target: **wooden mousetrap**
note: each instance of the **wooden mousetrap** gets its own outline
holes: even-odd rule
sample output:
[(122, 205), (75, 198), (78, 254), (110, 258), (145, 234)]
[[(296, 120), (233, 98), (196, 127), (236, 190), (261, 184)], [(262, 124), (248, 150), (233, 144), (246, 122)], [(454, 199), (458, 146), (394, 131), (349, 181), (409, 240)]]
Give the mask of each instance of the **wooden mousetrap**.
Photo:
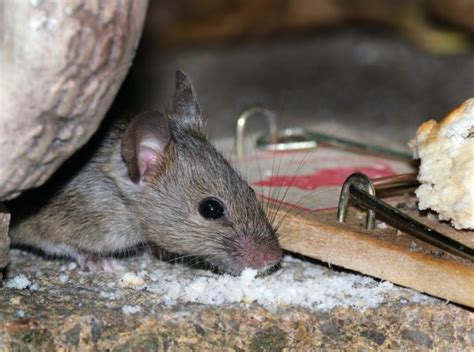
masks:
[[(401, 285), (470, 307), (474, 307), (474, 231), (458, 231), (446, 223), (439, 221), (435, 215), (418, 211), (413, 190), (416, 183), (416, 168), (413, 164), (409, 153), (332, 137), (297, 129), (277, 131), (274, 115), (266, 109), (254, 108), (242, 114), (238, 124), (235, 166), (248, 178), (249, 182), (263, 200), (270, 217), (278, 228), (281, 246), (286, 250)], [(261, 149), (251, 154), (245, 154), (244, 143), (247, 119), (257, 114), (266, 117), (270, 126), (268, 135), (259, 139), (257, 143)], [(345, 193), (340, 204), (341, 189), (347, 178), (355, 173), (345, 184)], [(359, 206), (346, 208), (348, 204)], [(368, 208), (376, 209), (367, 213)], [(404, 176), (395, 175), (412, 173)]]

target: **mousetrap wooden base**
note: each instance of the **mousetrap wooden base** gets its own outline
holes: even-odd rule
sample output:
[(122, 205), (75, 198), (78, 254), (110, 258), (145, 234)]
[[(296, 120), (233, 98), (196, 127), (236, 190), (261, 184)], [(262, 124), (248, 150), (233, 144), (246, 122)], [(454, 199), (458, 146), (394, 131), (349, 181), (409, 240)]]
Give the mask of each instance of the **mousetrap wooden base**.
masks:
[[(458, 257), (425, 243), (384, 224), (371, 232), (364, 229), (365, 213), (353, 210), (346, 225), (336, 222), (336, 209), (311, 214), (304, 211), (294, 215), (290, 214), (293, 209), (284, 208), (279, 210), (275, 220), (283, 222), (279, 230), (281, 235), (280, 244), (286, 250), (300, 254), (404, 286), (409, 287), (428, 294), (474, 308), (474, 262)], [(416, 215), (417, 211), (410, 211), (410, 215), (436, 229), (448, 236), (470, 246), (474, 243), (474, 231), (456, 231), (448, 225)], [(270, 213), (276, 211), (272, 206)], [(289, 215), (285, 216), (286, 211), (290, 211)]]
[[(474, 262), (448, 253), (380, 222), (374, 230), (365, 230), (365, 213), (351, 207), (346, 223), (338, 223), (336, 215), (340, 191), (345, 178), (354, 172), (361, 172), (373, 178), (415, 171), (413, 167), (407, 162), (337, 150), (320, 146), (312, 151), (282, 152), (262, 151), (247, 156), (235, 162), (266, 204), (270, 219), (276, 214), (275, 224), (281, 224), (279, 230), (281, 246), (286, 250), (401, 285), (470, 307), (474, 307)], [(474, 247), (474, 231), (457, 231), (447, 224), (439, 222), (436, 217), (428, 217), (416, 211), (416, 197), (406, 195), (389, 201), (392, 205), (400, 208), (410, 216), (469, 247)]]

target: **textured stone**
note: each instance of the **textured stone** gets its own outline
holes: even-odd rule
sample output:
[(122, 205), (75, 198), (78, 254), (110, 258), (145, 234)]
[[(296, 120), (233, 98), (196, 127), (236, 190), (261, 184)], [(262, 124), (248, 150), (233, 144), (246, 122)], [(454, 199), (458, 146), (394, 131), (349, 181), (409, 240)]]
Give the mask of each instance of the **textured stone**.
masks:
[[(36, 286), (21, 290), (4, 287), (0, 289), (0, 350), (100, 350), (123, 351), (204, 350), (266, 351), (327, 349), (377, 350), (469, 350), (473, 345), (474, 312), (433, 298), (420, 304), (415, 301), (389, 300), (377, 307), (364, 310), (351, 308), (337, 307), (330, 310), (311, 310), (303, 307), (281, 306), (275, 310), (266, 309), (257, 304), (229, 304), (213, 306), (185, 303), (169, 306), (155, 303), (156, 293), (130, 288), (121, 288), (122, 297), (114, 299), (100, 295), (103, 291), (117, 283), (117, 276), (109, 273), (85, 273), (77, 269), (69, 270), (64, 262), (47, 260), (31, 255), (24, 255), (15, 251), (12, 257), (11, 276), (21, 273), (27, 275)], [(123, 261), (127, 270), (138, 272), (143, 269), (138, 258)], [(123, 314), (122, 308), (124, 304), (141, 307), (140, 313), (129, 315)], [(59, 273), (67, 273), (69, 280), (62, 285), (58, 280)], [(151, 272), (155, 265), (152, 261), (145, 269)]]
[(9, 226), (10, 220), (10, 215), (4, 206), (0, 202), (0, 280), (2, 280), (2, 269), (6, 267), (8, 264), (10, 256), (10, 239), (8, 235)]
[[(156, 311), (132, 318), (126, 318), (113, 308), (106, 309), (100, 300), (94, 308), (94, 301), (84, 301), (83, 307), (68, 317), (55, 313), (48, 314), (48, 318), (39, 314), (27, 319), (14, 319), (10, 316), (5, 317), (0, 332), (2, 348), (49, 349), (53, 346), (64, 349), (73, 348), (80, 350), (95, 348), (102, 350), (110, 349), (116, 351), (142, 351), (187, 349), (204, 350), (229, 348), (254, 351), (279, 351), (289, 348), (301, 350), (311, 348), (345, 348), (420, 349), (443, 348), (463, 350), (472, 345), (467, 333), (454, 333), (454, 343), (437, 335), (445, 323), (466, 327), (473, 322), (472, 314), (457, 307), (448, 306), (440, 307), (432, 305), (421, 308), (419, 318), (415, 319), (411, 313), (419, 308), (415, 305), (408, 305), (401, 309), (383, 307), (363, 313), (350, 309), (335, 309), (325, 316), (298, 308), (287, 309), (276, 312), (270, 312), (256, 305), (250, 306), (211, 307), (188, 305), (175, 309), (163, 307)], [(337, 336), (323, 328), (328, 320), (351, 320), (340, 325)], [(92, 323), (96, 319), (105, 327), (102, 336), (96, 340), (91, 337)], [(70, 322), (78, 322), (85, 317), (84, 312), (93, 309), (95, 317), (76, 324), (73, 330), (69, 329)], [(368, 335), (365, 329), (360, 329), (366, 324), (380, 325)], [(442, 318), (447, 314), (452, 318), (450, 322)], [(386, 320), (392, 320), (392, 325), (385, 324)], [(47, 302), (43, 309), (51, 307)]]
[(59, 1), (25, 1), (7, 0), (0, 3), (0, 65), (2, 78), (0, 82), (0, 199), (12, 198), (24, 190), (43, 184), (65, 159), (86, 142), (95, 130), (109, 107), (130, 65), (141, 32), (148, 0), (97, 1), (93, 0)]

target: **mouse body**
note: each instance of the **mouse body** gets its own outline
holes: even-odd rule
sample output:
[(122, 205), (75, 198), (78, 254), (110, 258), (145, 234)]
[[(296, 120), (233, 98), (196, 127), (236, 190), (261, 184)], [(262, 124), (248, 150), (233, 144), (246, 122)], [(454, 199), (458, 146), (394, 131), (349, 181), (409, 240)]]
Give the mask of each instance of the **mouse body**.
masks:
[(51, 255), (72, 257), (82, 266), (87, 266), (87, 262), (151, 245), (184, 257), (199, 258), (220, 271), (237, 274), (247, 267), (263, 272), (279, 262), (282, 254), (277, 237), (253, 190), (206, 138), (199, 106), (189, 76), (177, 70), (173, 110), (164, 114), (157, 112), (143, 112), (125, 121), (117, 121), (106, 132), (96, 147), (86, 149), (87, 155), (77, 168), (73, 161), (66, 163), (53, 179), (41, 188), (25, 194), (11, 203), (12, 223), (10, 234), (12, 245), (30, 247)]

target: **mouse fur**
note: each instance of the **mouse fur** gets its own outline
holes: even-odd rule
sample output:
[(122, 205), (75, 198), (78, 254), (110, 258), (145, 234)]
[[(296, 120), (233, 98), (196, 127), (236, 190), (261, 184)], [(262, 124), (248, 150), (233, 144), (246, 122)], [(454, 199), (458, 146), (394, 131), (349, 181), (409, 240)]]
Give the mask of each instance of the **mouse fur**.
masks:
[[(72, 257), (82, 266), (88, 258), (106, 257), (116, 253), (124, 253), (131, 249), (153, 245), (178, 255), (199, 258), (222, 271), (237, 274), (247, 267), (264, 271), (280, 262), (281, 252), (277, 237), (252, 189), (207, 140), (199, 106), (189, 76), (177, 70), (173, 109), (165, 114), (157, 112), (143, 112), (131, 118), (120, 119), (102, 133), (98, 133), (99, 143), (91, 142), (80, 154), (65, 164), (45, 186), (27, 193), (9, 204), (12, 214), (11, 240), (13, 245), (35, 248), (47, 254)], [(200, 207), (203, 203), (212, 216), (221, 215), (217, 218), (204, 218)]]

